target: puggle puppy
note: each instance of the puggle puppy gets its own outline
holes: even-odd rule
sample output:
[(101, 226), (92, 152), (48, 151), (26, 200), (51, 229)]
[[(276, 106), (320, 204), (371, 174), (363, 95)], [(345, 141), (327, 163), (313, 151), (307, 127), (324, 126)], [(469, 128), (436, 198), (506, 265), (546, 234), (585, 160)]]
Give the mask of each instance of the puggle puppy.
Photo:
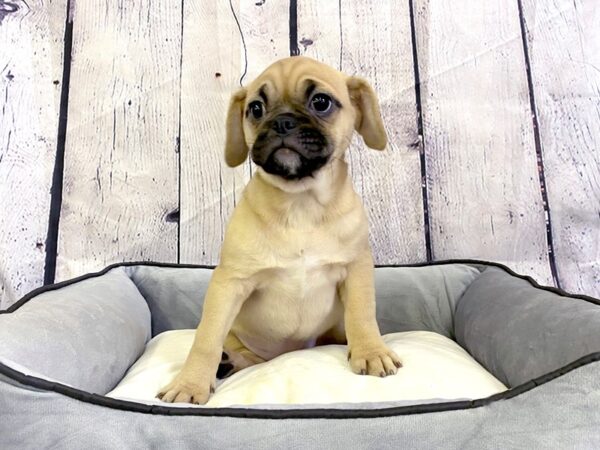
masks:
[(367, 218), (359, 197), (354, 190), (344, 157), (355, 129), (369, 148), (383, 150), (387, 141), (375, 92), (364, 79), (346, 75), (311, 58), (297, 56), (276, 61), (247, 87), (233, 94), (229, 107), (226, 125), (225, 161), (231, 168), (244, 163), (249, 154), (257, 167), (230, 219), (223, 244), (219, 264), (212, 274), (193, 345), (182, 370), (157, 396), (166, 402), (206, 403), (214, 388), (216, 380), (250, 366), (274, 358), (282, 353), (326, 343), (347, 344), (349, 364), (354, 373), (382, 377), (396, 373), (401, 364), (397, 355), (384, 344), (376, 321), (373, 260), (368, 238)]

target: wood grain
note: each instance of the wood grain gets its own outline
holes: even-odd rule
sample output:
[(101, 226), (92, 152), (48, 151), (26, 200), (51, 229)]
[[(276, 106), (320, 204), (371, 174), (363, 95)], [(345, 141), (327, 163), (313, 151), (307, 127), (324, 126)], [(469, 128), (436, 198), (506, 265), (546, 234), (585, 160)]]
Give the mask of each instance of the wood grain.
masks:
[(230, 93), (239, 86), (239, 81), (244, 65), (244, 52), (238, 28), (228, 2), (185, 2), (182, 56), (181, 137), (181, 185), (180, 262), (213, 264), (219, 253), (226, 219), (244, 183), (247, 172), (246, 168), (229, 169), (223, 161), (224, 121)]
[(561, 286), (568, 291), (600, 297), (600, 10), (595, 0), (564, 1), (560, 0), (537, 2), (525, 0), (523, 8), (540, 133), (547, 192), (551, 213), (555, 255), (558, 275)]
[(422, 87), (421, 92), (428, 192), (430, 210), (432, 251), (434, 259), (473, 258), (502, 262), (522, 273), (530, 274), (543, 284), (552, 284), (545, 227), (545, 218), (540, 189), (526, 73), (517, 3), (498, 0), (484, 0), (476, 2), (446, 2), (415, 0), (415, 20), (417, 39), (417, 50)]
[(351, 75), (359, 75), (369, 80), (378, 93), (389, 142), (387, 149), (383, 152), (372, 151), (365, 146), (361, 139), (355, 136), (347, 155), (356, 189), (362, 197), (370, 222), (371, 243), (377, 264), (405, 263), (425, 260), (425, 235), (419, 154), (420, 142), (418, 137), (410, 27), (409, 3), (390, 0), (378, 2), (376, 6), (365, 2), (343, 0), (339, 2), (298, 2), (298, 25), (299, 47), (302, 53), (327, 63)]
[(134, 260), (177, 261), (177, 215), (169, 214), (178, 209), (178, 142), (182, 4), (173, 4), (166, 8), (148, 0), (129, 1), (126, 7), (97, 0), (76, 2), (74, 13), (74, 34), (69, 109), (65, 157), (63, 201), (60, 222), (57, 264), (57, 280), (96, 270), (116, 261)]
[(23, 295), (43, 283), (46, 240), (60, 103), (62, 76), (63, 38), (67, 12), (66, 0), (56, 0), (41, 4), (15, 0), (0, 4), (0, 110), (0, 309), (5, 309)]
[(289, 51), (289, 1), (273, 1), (255, 0), (253, 1), (240, 1), (239, 6), (240, 13), (239, 18), (241, 29), (247, 51), (247, 72), (244, 78), (244, 85), (248, 84), (272, 63), (278, 59), (290, 56)]
[[(555, 261), (560, 285), (569, 291), (600, 296), (600, 32), (600, 12), (594, 0), (444, 2), (427, 0), (365, 2), (305, 0), (297, 3), (299, 52), (370, 80), (379, 94), (390, 144), (383, 154), (367, 150), (360, 139), (353, 140), (348, 156), (354, 182), (368, 212), (375, 259), (380, 264), (422, 261), (426, 256), (421, 170), (425, 170), (433, 258), (476, 258), (500, 261), (549, 285), (552, 281), (542, 192), (536, 152), (532, 113), (538, 122)], [(289, 54), (289, 2), (264, 0), (211, 2), (191, 0), (162, 7), (149, 0), (114, 3), (89, 0), (73, 2), (74, 33), (62, 211), (60, 222), (56, 281), (96, 270), (118, 260), (147, 260), (217, 264), (225, 225), (253, 168), (250, 164), (231, 170), (223, 162), (224, 122), (229, 95), (242, 83), (248, 83), (273, 61)], [(67, 0), (49, 0), (37, 3), (11, 0), (0, 5), (0, 309), (42, 283), (52, 179), (56, 152)], [(425, 137), (418, 137), (409, 7), (413, 5)], [(536, 110), (531, 109), (518, 5), (522, 5)], [(424, 152), (426, 165), (421, 168), (419, 152)]]
[(181, 139), (181, 230), (180, 239), (182, 263), (217, 264), (225, 229), (230, 215), (250, 175), (250, 162), (232, 170), (224, 163), (225, 118), (230, 95), (239, 88), (242, 75), (244, 83), (249, 82), (273, 61), (288, 55), (287, 22), (280, 19), (282, 14), (287, 15), (286, 2), (231, 2), (196, 2), (185, 2), (182, 68)]

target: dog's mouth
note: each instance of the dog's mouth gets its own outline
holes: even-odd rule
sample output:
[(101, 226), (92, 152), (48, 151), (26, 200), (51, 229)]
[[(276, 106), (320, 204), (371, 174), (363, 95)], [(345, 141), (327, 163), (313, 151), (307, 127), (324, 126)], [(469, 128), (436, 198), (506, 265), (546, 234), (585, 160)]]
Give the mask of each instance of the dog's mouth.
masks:
[(293, 172), (298, 170), (303, 163), (302, 156), (296, 150), (287, 147), (281, 146), (273, 151), (269, 157), (273, 159), (273, 163), (274, 163), (280, 166), (289, 168)]
[(258, 164), (268, 173), (279, 176), (287, 180), (298, 180), (313, 175), (315, 172), (326, 164), (329, 158), (328, 156), (312, 156), (308, 158), (299, 151), (291, 146), (285, 146), (281, 145), (273, 150), (269, 155), (264, 163)]
[(268, 173), (279, 176), (287, 180), (297, 180), (311, 176), (328, 162), (331, 152), (327, 140), (323, 134), (313, 129), (306, 129), (284, 136), (275, 136), (269, 131), (260, 133), (252, 149), (252, 160)]

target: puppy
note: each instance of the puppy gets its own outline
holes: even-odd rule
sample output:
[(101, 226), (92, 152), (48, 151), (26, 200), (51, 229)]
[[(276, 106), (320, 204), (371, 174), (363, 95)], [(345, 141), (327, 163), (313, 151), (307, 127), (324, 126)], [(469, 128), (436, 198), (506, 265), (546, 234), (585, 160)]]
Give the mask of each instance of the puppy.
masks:
[(225, 235), (219, 264), (211, 278), (193, 345), (182, 370), (157, 396), (166, 402), (190, 402), (203, 405), (214, 390), (216, 376), (223, 377), (252, 365), (269, 360), (283, 353), (325, 343), (347, 343), (350, 368), (357, 374), (380, 376), (395, 374), (401, 363), (397, 355), (385, 346), (376, 323), (373, 261), (368, 238), (367, 218), (359, 198), (353, 188), (344, 157), (354, 130), (360, 134), (367, 146), (381, 151), (387, 141), (375, 92), (364, 79), (345, 75), (326, 65), (305, 57), (291, 57), (275, 62), (247, 87), (232, 95), (226, 122), (225, 161), (231, 168), (244, 163), (249, 153), (257, 168), (232, 216)]

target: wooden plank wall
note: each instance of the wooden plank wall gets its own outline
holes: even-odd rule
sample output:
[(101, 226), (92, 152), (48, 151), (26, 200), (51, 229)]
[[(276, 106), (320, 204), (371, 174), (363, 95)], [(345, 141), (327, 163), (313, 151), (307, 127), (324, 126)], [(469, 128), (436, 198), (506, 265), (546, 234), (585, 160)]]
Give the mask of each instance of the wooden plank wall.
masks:
[(178, 207), (178, 149), (179, 93), (181, 66), (181, 4), (168, 8), (155, 8), (150, 0), (129, 1), (126, 7), (108, 7), (106, 2), (99, 0), (76, 1), (73, 13), (73, 35), (68, 122), (64, 160), (63, 195), (59, 226), (56, 272), (57, 280), (65, 279), (100, 268), (112, 262), (124, 259), (174, 261), (177, 257), (178, 223), (168, 220), (169, 213)]
[(593, 0), (482, 0), (477, 2), (422, 0), (363, 2), (358, 0), (244, 1), (213, 2), (186, 0), (160, 9), (148, 0), (135, 0), (119, 7), (95, 0), (58, 0), (37, 4), (14, 0), (0, 3), (0, 43), (0, 76), (0, 309), (43, 282), (73, 277), (118, 261), (137, 260), (216, 264), (227, 219), (253, 169), (250, 163), (233, 170), (223, 164), (224, 119), (229, 95), (276, 59), (295, 53), (315, 57), (346, 72), (367, 77), (379, 93), (390, 144), (382, 154), (365, 148), (360, 139), (354, 139), (348, 157), (355, 185), (367, 208), (376, 263), (385, 264), (417, 262), (429, 259), (476, 258), (502, 262), (547, 284), (558, 285), (570, 291), (600, 296), (600, 10)]
[(531, 65), (532, 87), (536, 105), (541, 140), (540, 144), (543, 162), (548, 202), (551, 207), (552, 233), (558, 277), (563, 288), (573, 292), (600, 294), (600, 8), (597, 2), (556, 0), (541, 1), (523, 0), (522, 11)]
[(476, 2), (442, 2), (434, 0), (419, 0), (414, 2), (416, 41), (420, 78), (432, 253), (434, 259), (446, 259), (466, 254), (477, 259), (500, 261), (523, 273), (535, 273), (537, 279), (546, 284), (552, 284), (545, 224), (545, 217), (540, 189), (526, 73), (517, 3), (500, 0), (484, 0)]
[(0, 3), (0, 309), (11, 304), (28, 291), (44, 283), (44, 271), (53, 173), (56, 155), (62, 82), (64, 38), (67, 21), (67, 0), (53, 0), (39, 6), (16, 0), (5, 3)]
[(225, 137), (224, 122), (230, 96), (244, 81), (253, 79), (273, 60), (289, 56), (288, 21), (271, 21), (271, 17), (286, 17), (288, 12), (287, 2), (265, 2), (262, 6), (251, 2), (233, 2), (185, 2), (182, 61), (181, 134), (181, 184), (180, 263), (217, 264), (226, 223), (251, 173), (250, 162), (235, 169), (230, 168), (224, 163), (223, 150)]
[(378, 264), (387, 264), (426, 260), (426, 253), (420, 161), (420, 142), (417, 126), (417, 112), (415, 100), (413, 58), (411, 47), (411, 27), (409, 3), (390, 0), (380, 1), (377, 8), (372, 8), (369, 3), (350, 0), (326, 3), (327, 9), (323, 10), (323, 2), (314, 0), (298, 2), (298, 24), (299, 52), (327, 63), (347, 73), (361, 75), (370, 81), (378, 93), (390, 143), (385, 152), (370, 151), (356, 135), (347, 157), (356, 189), (367, 210), (370, 223), (371, 243)]

